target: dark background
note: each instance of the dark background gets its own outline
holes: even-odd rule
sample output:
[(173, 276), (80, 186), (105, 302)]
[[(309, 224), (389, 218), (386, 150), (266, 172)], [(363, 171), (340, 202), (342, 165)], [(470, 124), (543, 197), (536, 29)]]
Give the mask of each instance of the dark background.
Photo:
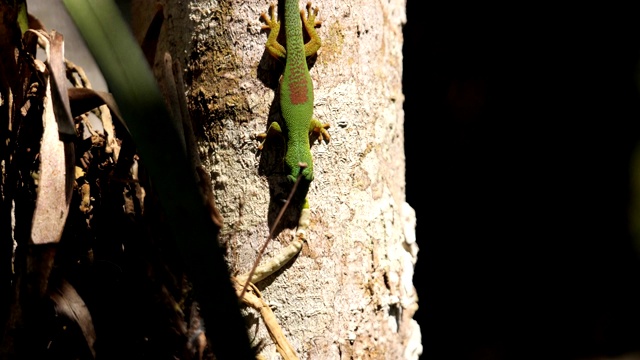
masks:
[(640, 17), (629, 8), (585, 7), (566, 9), (536, 3), (495, 7), (457, 2), (439, 3), (408, 0), (405, 31), (404, 70), (407, 200), (417, 212), (418, 261), (414, 280), (418, 291), (420, 308), (415, 316), (422, 328), (424, 359), (577, 359), (617, 355), (640, 351), (640, 262), (629, 233), (627, 216), (630, 197), (629, 161), (640, 135), (640, 97), (635, 78), (640, 58)]

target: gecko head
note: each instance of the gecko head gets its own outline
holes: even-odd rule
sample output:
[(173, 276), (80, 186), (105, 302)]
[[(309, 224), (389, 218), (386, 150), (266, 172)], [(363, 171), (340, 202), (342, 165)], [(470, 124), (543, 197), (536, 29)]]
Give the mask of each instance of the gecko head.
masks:
[(302, 204), (309, 190), (311, 181), (313, 180), (313, 173), (312, 168), (308, 167), (305, 163), (299, 163), (291, 167), (291, 171), (287, 177), (288, 180), (292, 186), (300, 179), (297, 186), (294, 196), (294, 202)]
[(306, 182), (307, 184), (313, 181), (314, 176), (313, 175), (313, 171), (312, 167), (308, 166), (307, 163), (301, 162), (291, 167), (291, 173), (286, 177), (293, 183), (295, 183), (299, 175), (301, 175), (301, 183)]

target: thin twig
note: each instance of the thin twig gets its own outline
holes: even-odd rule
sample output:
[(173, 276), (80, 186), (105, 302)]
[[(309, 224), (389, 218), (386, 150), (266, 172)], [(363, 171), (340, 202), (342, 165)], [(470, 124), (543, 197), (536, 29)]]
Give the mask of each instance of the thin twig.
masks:
[(298, 176), (284, 205), (280, 211), (271, 229), (268, 237), (259, 252), (251, 270), (244, 285), (239, 297), (241, 300), (245, 293), (253, 275), (268, 244), (272, 238), (275, 232), (276, 228), (288, 206), (290, 203), (300, 181), (302, 176), (302, 171), (307, 165), (303, 163), (299, 163), (301, 170)]

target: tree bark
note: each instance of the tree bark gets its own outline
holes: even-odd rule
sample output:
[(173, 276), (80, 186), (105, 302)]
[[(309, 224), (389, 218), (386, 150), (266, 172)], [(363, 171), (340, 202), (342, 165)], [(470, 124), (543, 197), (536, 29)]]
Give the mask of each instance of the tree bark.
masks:
[[(324, 42), (310, 71), (314, 84), (315, 98), (314, 115), (323, 123), (330, 123), (331, 142), (312, 145), (315, 178), (308, 194), (311, 218), (303, 251), (281, 270), (256, 285), (272, 309), (286, 336), (301, 358), (417, 359), (422, 350), (419, 326), (412, 318), (419, 305), (412, 280), (418, 249), (415, 240), (415, 213), (405, 201), (405, 158), (404, 154), (402, 74), (402, 26), (406, 20), (404, 0), (373, 2), (367, 0), (337, 1), (318, 0), (311, 5), (318, 6), (322, 26), (317, 30)], [(261, 31), (260, 13), (268, 11), (269, 3), (265, 0), (232, 1), (162, 0), (164, 23), (159, 39), (156, 65), (161, 64), (165, 50), (184, 65), (188, 100), (196, 131), (201, 158), (212, 179), (216, 205), (225, 221), (220, 240), (227, 246), (229, 267), (236, 273), (249, 271), (269, 233), (286, 192), (271, 176), (281, 170), (281, 148), (260, 153), (255, 135), (266, 130), (279, 106), (274, 100), (282, 65), (265, 51), (266, 32)], [(131, 13), (132, 27), (138, 39), (143, 37), (157, 8), (156, 1), (137, 2)], [(292, 241), (295, 233), (296, 217), (288, 216), (263, 255), (263, 263)], [(246, 311), (251, 337), (266, 344), (261, 354), (270, 359), (279, 358), (256, 312)]]

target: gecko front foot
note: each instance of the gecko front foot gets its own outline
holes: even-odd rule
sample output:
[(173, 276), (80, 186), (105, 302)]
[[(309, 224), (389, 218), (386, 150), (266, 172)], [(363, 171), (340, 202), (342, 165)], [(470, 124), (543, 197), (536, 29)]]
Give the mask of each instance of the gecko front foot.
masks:
[(261, 141), (257, 148), (262, 151), (267, 138), (276, 135), (282, 135), (282, 131), (280, 126), (278, 123), (274, 121), (270, 125), (266, 132), (257, 134), (256, 137), (257, 140)]
[(312, 119), (310, 130), (310, 136), (313, 138), (317, 137), (320, 142), (324, 141), (328, 143), (330, 140), (330, 136), (327, 129), (331, 127), (329, 123), (322, 123), (316, 119)]

